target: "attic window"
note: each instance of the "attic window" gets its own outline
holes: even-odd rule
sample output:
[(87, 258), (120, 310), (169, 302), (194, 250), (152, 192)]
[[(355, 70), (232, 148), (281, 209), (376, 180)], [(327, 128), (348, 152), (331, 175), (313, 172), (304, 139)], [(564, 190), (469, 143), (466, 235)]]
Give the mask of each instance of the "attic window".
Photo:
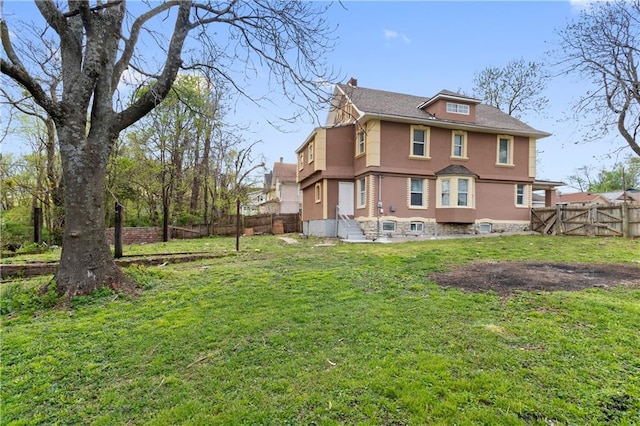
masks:
[(448, 102), (446, 105), (446, 109), (447, 113), (461, 114), (468, 115), (470, 110), (468, 105), (464, 104), (452, 103)]

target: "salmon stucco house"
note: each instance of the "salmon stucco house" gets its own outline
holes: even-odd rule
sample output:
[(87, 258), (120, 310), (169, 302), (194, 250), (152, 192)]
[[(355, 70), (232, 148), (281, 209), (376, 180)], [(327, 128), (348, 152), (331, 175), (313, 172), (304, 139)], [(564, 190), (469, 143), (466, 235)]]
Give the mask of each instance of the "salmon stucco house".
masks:
[(513, 117), (468, 96), (444, 90), (430, 98), (389, 92), (358, 87), (352, 78), (349, 83), (336, 86), (325, 126), (314, 129), (297, 150), (297, 180), (302, 191), (302, 210), (303, 232), (309, 235), (345, 237), (350, 228), (355, 228), (369, 239), (405, 235), (437, 235), (459, 233), (520, 231), (529, 228), (533, 189), (545, 189), (549, 205), (553, 205), (554, 188), (536, 181), (536, 141), (551, 134), (533, 128)]

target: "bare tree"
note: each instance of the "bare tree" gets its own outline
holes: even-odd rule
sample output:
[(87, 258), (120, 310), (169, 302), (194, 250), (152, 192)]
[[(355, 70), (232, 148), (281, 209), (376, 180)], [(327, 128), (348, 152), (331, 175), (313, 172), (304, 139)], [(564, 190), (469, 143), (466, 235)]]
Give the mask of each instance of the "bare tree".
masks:
[[(210, 67), (243, 93), (246, 82), (231, 72), (233, 66), (244, 64), (248, 72), (265, 66), (271, 78), (296, 105), (326, 96), (317, 81), (331, 81), (321, 58), (331, 42), (330, 29), (322, 16), (325, 6), (309, 2), (285, 1), (166, 1), (162, 3), (137, 3), (129, 12), (125, 0), (96, 1), (69, 0), (65, 5), (49, 0), (35, 2), (42, 17), (41, 34), (54, 37), (59, 43), (61, 63), (62, 91), (60, 99), (55, 99), (43, 88), (37, 66), (28, 55), (19, 55), (25, 42), (14, 22), (9, 22), (11, 14), (5, 13), (0, 21), (0, 31), (3, 55), (0, 61), (0, 71), (27, 92), (55, 123), (62, 159), (65, 211), (65, 225), (60, 266), (54, 278), (59, 292), (67, 297), (88, 293), (105, 285), (120, 289), (132, 285), (113, 260), (106, 240), (104, 182), (109, 157), (120, 132), (148, 114), (166, 97), (181, 68)], [(149, 89), (132, 104), (124, 106), (117, 100), (124, 76), (138, 73)], [(200, 61), (190, 61), (186, 54), (194, 46), (208, 51), (194, 54)], [(213, 33), (212, 27), (226, 26), (228, 38)], [(165, 39), (160, 28), (167, 28), (172, 21), (171, 35)], [(150, 57), (156, 49), (151, 45), (157, 45), (163, 52), (161, 57)], [(196, 43), (188, 44), (190, 33), (198, 39)]]
[(595, 84), (595, 89), (586, 93), (577, 104), (575, 110), (576, 115), (583, 116), (587, 113), (596, 113), (597, 121), (592, 124), (586, 136), (591, 139), (600, 138), (610, 130), (615, 128), (634, 152), (640, 157), (640, 146), (637, 141), (638, 133), (640, 129), (640, 81), (637, 68), (640, 57), (640, 4), (639, 0), (629, 1), (618, 1), (608, 2), (594, 2), (586, 9), (581, 12), (580, 17), (559, 31), (561, 47), (560, 51), (562, 71), (566, 73), (577, 73)]
[(593, 166), (585, 165), (575, 169), (573, 174), (567, 177), (566, 179), (570, 187), (577, 189), (581, 192), (585, 192), (589, 190), (593, 183), (594, 179), (593, 175), (595, 171)]
[(507, 63), (503, 68), (495, 67), (487, 67), (474, 75), (474, 94), (488, 104), (495, 107), (508, 114), (519, 118), (524, 113), (528, 111), (538, 112), (544, 110), (548, 103), (548, 99), (542, 94), (547, 85), (548, 73), (540, 62), (525, 61), (521, 58)]
[[(37, 119), (43, 125), (30, 123), (28, 127), (28, 133), (36, 131), (39, 144), (37, 151), (44, 151), (46, 158), (45, 166), (41, 172), (46, 175), (46, 187), (41, 198), (45, 208), (46, 223), (49, 230), (49, 244), (60, 244), (62, 238), (64, 217), (62, 180), (60, 175), (60, 171), (55, 124), (51, 116), (36, 103), (33, 98), (23, 92), (12, 91), (4, 85), (0, 90), (0, 104), (5, 104), (11, 107), (12, 112)], [(19, 51), (20, 55), (29, 57), (32, 62), (36, 65), (39, 72), (40, 83), (44, 89), (54, 101), (58, 101), (60, 93), (61, 75), (61, 66), (59, 54), (59, 46), (49, 37), (41, 37), (33, 27), (27, 27), (26, 42)], [(44, 131), (39, 131), (41, 126)]]

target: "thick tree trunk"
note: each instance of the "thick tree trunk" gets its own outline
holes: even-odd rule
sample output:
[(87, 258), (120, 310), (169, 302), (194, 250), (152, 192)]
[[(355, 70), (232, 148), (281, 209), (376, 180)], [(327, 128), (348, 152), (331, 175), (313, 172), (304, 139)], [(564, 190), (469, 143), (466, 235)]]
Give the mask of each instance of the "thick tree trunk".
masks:
[[(130, 290), (132, 284), (114, 262), (105, 234), (105, 205), (103, 185), (105, 180), (107, 159), (104, 145), (99, 143), (90, 143), (85, 140), (78, 143), (71, 143), (67, 140), (63, 140), (64, 132), (59, 132), (62, 153), (65, 207), (65, 223), (62, 252), (59, 268), (55, 276), (58, 292), (68, 298), (78, 295), (87, 294), (101, 287), (108, 287), (118, 290)], [(103, 143), (108, 145), (109, 141)]]
[(46, 153), (47, 162), (46, 167), (47, 179), (51, 205), (49, 206), (50, 216), (50, 226), (49, 230), (50, 236), (49, 244), (61, 244), (63, 235), (64, 219), (63, 188), (57, 172), (56, 161), (56, 136), (55, 125), (52, 118), (48, 117), (45, 123), (47, 130)]
[(203, 209), (203, 223), (208, 224), (209, 194), (208, 196), (209, 181), (208, 177), (210, 172), (209, 155), (210, 154), (211, 142), (210, 134), (208, 134), (205, 139), (202, 163), (203, 165), (203, 200), (204, 204)]
[(194, 149), (194, 166), (193, 177), (191, 187), (190, 210), (190, 215), (197, 216), (198, 208), (201, 182), (200, 182), (203, 175), (203, 166), (200, 162), (200, 147), (199, 138), (196, 138), (193, 149)]

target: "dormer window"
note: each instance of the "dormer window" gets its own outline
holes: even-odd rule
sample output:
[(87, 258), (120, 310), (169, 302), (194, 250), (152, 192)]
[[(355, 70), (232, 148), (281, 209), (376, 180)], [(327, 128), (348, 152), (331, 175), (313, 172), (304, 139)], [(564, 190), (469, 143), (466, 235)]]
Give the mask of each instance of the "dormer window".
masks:
[(470, 111), (469, 105), (449, 102), (447, 102), (446, 107), (447, 114), (448, 113), (461, 114), (465, 115), (469, 115), (469, 111)]

